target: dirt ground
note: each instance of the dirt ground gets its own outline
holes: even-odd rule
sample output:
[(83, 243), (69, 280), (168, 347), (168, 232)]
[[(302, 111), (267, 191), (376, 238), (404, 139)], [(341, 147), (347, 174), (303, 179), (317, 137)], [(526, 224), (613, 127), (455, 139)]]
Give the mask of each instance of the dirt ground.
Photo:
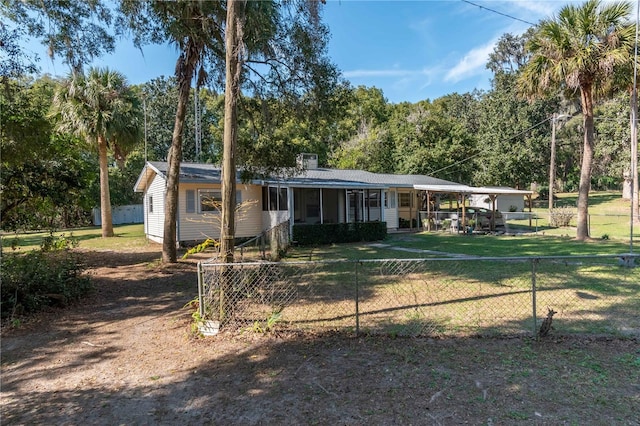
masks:
[(377, 336), (357, 337), (332, 333), (298, 335), (281, 333), (261, 334), (253, 332), (197, 339), (191, 332), (191, 311), (183, 307), (197, 295), (195, 259), (168, 266), (159, 264), (159, 248), (141, 252), (84, 252), (96, 291), (80, 304), (40, 314), (16, 328), (5, 328), (2, 335), (1, 424), (112, 425), (178, 424), (183, 425), (333, 424), (338, 425), (456, 425), (563, 424), (640, 425), (640, 345), (638, 340), (595, 337), (552, 337), (541, 342), (524, 339), (396, 339)]

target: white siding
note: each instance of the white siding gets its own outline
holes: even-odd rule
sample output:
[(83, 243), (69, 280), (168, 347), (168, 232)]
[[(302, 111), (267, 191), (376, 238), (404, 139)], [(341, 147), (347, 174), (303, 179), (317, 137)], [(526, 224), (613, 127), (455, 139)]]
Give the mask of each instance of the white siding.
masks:
[[(164, 202), (165, 180), (157, 174), (153, 179), (146, 192), (144, 198), (145, 231), (149, 239), (158, 242), (162, 242), (163, 237), (164, 219)], [(153, 211), (149, 212), (149, 197), (153, 197)]]
[(267, 230), (274, 227), (279, 224), (288, 220), (289, 218), (289, 210), (282, 210), (280, 211), (262, 211), (262, 217), (263, 231)]
[(398, 213), (397, 208), (385, 208), (384, 210), (385, 220), (387, 225), (387, 229), (397, 229), (398, 227)]
[(263, 229), (262, 217), (261, 213), (262, 207), (261, 201), (262, 195), (262, 190), (260, 186), (244, 184), (237, 184), (237, 190), (241, 191), (242, 197), (242, 202), (251, 202), (248, 209), (236, 217), (236, 237), (250, 237), (255, 236), (261, 233)]
[[(496, 207), (498, 211), (505, 212), (509, 212), (512, 206), (516, 208), (516, 211), (520, 212), (524, 211), (524, 196), (522, 195), (501, 194), (496, 197)], [(472, 194), (470, 197), (470, 202), (472, 206), (484, 207), (491, 210), (493, 207), (488, 195), (484, 194)]]
[[(178, 228), (178, 241), (199, 241), (209, 238), (218, 239), (220, 235), (220, 214), (215, 212), (199, 213), (198, 209), (199, 203), (198, 190), (221, 190), (221, 184), (180, 184), (178, 214), (179, 219)], [(253, 185), (238, 184), (237, 189), (241, 194), (242, 202), (251, 202), (248, 207), (236, 216), (236, 237), (251, 237), (257, 235), (262, 231), (261, 200), (261, 187)], [(196, 200), (196, 212), (187, 214), (186, 209), (187, 190), (195, 190)]]

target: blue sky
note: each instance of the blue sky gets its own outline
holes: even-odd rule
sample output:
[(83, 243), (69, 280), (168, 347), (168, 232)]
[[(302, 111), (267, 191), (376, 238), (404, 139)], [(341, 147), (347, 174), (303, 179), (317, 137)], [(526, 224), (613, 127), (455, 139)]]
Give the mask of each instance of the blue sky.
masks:
[[(536, 1), (522, 0), (470, 0), (471, 3), (461, 0), (384, 1), (363, 0), (328, 0), (324, 7), (323, 20), (330, 28), (329, 56), (355, 88), (360, 85), (379, 87), (390, 102), (416, 102), (426, 99), (434, 99), (453, 92), (463, 93), (490, 87), (491, 74), (485, 67), (488, 56), (499, 37), (505, 33), (522, 34), (530, 25), (517, 19), (534, 23), (550, 17), (569, 1), (549, 0)], [(128, 42), (123, 42), (117, 48), (115, 53), (97, 60), (93, 65), (106, 66), (124, 73), (131, 84), (139, 84), (161, 75), (173, 75), (177, 53), (170, 47), (148, 46), (143, 49), (144, 56)], [(68, 70), (65, 65), (51, 62), (39, 46), (31, 44), (30, 48), (39, 53), (41, 70), (54, 75), (65, 75)]]

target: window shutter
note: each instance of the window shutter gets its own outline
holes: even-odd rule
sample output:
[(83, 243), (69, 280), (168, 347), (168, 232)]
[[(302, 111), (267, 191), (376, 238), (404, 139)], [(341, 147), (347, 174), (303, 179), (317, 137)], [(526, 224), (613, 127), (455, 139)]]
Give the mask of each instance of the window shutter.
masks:
[(187, 190), (186, 193), (186, 212), (189, 213), (195, 213), (196, 205), (196, 203), (195, 190)]

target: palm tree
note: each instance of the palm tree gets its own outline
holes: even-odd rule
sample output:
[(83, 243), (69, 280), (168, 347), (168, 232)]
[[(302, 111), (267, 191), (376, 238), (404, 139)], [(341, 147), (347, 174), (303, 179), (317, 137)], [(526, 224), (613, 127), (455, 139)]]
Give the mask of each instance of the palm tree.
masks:
[(120, 11), (126, 22), (126, 26), (132, 31), (135, 45), (139, 47), (147, 43), (172, 43), (177, 49), (179, 54), (176, 64), (175, 73), (178, 89), (178, 100), (174, 123), (171, 145), (167, 158), (168, 162), (166, 195), (165, 200), (162, 259), (164, 263), (173, 263), (177, 261), (176, 233), (177, 228), (178, 190), (180, 165), (182, 160), (183, 132), (192, 80), (197, 76), (196, 89), (208, 78), (203, 66), (206, 57), (213, 61), (224, 56), (223, 22), (226, 14), (223, 2), (213, 1), (200, 1), (181, 0), (172, 2), (158, 1), (120, 0)]
[(544, 95), (547, 91), (561, 89), (579, 93), (582, 107), (584, 130), (583, 147), (578, 199), (577, 240), (589, 239), (588, 220), (588, 200), (595, 143), (594, 136), (594, 103), (610, 86), (615, 70), (633, 60), (631, 54), (634, 44), (635, 28), (629, 22), (632, 7), (630, 3), (603, 3), (599, 0), (589, 0), (581, 6), (568, 5), (562, 8), (555, 19), (540, 21), (534, 35), (527, 45), (531, 58), (523, 68), (519, 78), (519, 87), (522, 92), (530, 96)]
[(102, 237), (110, 237), (114, 235), (112, 222), (108, 175), (108, 148), (120, 153), (137, 140), (140, 132), (140, 103), (134, 92), (121, 73), (105, 69), (91, 68), (86, 76), (82, 74), (70, 75), (56, 91), (52, 104), (52, 116), (57, 119), (56, 130), (83, 138), (98, 150), (100, 174), (100, 192), (102, 231)]

